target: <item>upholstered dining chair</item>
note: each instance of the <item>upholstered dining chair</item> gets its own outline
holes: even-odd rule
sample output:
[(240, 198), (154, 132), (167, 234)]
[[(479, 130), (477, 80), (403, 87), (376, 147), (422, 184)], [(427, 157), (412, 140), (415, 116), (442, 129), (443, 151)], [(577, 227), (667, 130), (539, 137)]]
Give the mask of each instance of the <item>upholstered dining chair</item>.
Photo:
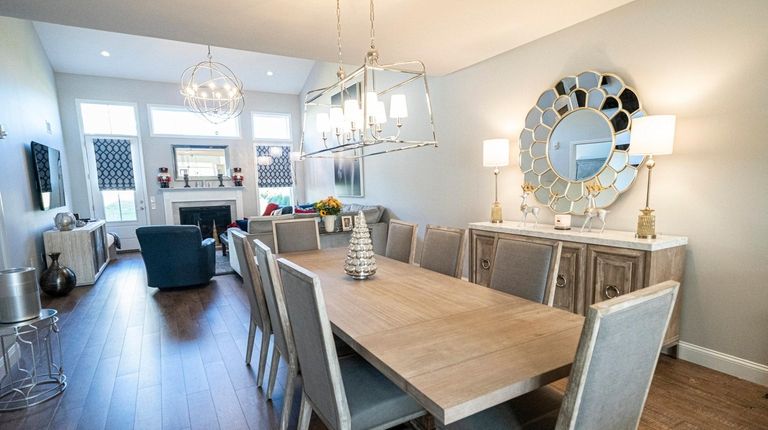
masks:
[(385, 256), (409, 264), (413, 263), (415, 253), (418, 225), (398, 220), (389, 220), (387, 240), (385, 251)]
[(427, 269), (447, 275), (460, 278), (462, 274), (463, 264), (463, 256), (465, 244), (466, 230), (456, 228), (427, 225), (423, 242), (420, 262), (420, 266)]
[(308, 430), (312, 410), (316, 413), (326, 426), (334, 430), (367, 429), (384, 429), (409, 421), (426, 413), (416, 401), (395, 385), (358, 355), (342, 359), (337, 358), (331, 330), (319, 279), (316, 275), (281, 257), (278, 262), (287, 309), (301, 366), (303, 389), (298, 429)]
[[(280, 425), (280, 430), (287, 429), (291, 411), (295, 379), (299, 372), (299, 365), (294, 343), (292, 330), (285, 305), (284, 296), (275, 258), (268, 246), (259, 240), (255, 240), (255, 258), (258, 263), (260, 275), (274, 337), (267, 393), (267, 399), (271, 399), (277, 374), (280, 358), (286, 361), (288, 368)], [(248, 258), (253, 258), (253, 252)], [(245, 254), (249, 254), (248, 249)]]
[[(249, 327), (248, 341), (246, 353), (246, 364), (250, 365), (257, 327), (262, 332), (259, 362), (258, 364), (257, 385), (261, 387), (264, 376), (270, 339), (272, 332), (271, 324), (265, 300), (259, 269), (254, 260), (252, 247), (246, 238), (246, 233), (235, 229), (229, 229), (231, 243), (236, 249), (238, 260), (241, 270), (245, 290), (248, 297), (251, 311)], [(249, 259), (246, 252), (251, 255)]]
[(318, 224), (316, 218), (306, 218), (304, 219), (298, 219), (279, 221), (273, 221), (273, 229), (275, 249), (275, 253), (283, 253), (314, 250), (320, 249), (320, 245)]
[(493, 268), (491, 273), (489, 287), (501, 291), (526, 299), (551, 306), (554, 302), (555, 286), (559, 265), (562, 246), (561, 241), (550, 244), (500, 238), (496, 242), (494, 257)]
[(549, 387), (542, 388), (449, 425), (448, 430), (488, 429), (637, 429), (679, 288), (679, 282), (667, 281), (662, 283), (593, 305), (589, 308), (570, 376), (569, 383), (564, 396)]

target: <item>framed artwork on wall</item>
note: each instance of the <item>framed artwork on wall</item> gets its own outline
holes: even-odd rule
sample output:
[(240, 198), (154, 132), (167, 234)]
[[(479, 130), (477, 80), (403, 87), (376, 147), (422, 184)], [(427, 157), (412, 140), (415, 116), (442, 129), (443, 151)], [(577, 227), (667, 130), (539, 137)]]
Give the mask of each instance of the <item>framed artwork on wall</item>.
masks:
[(340, 197), (364, 197), (363, 172), (363, 158), (354, 159), (353, 158), (334, 158), (334, 178), (335, 194)]

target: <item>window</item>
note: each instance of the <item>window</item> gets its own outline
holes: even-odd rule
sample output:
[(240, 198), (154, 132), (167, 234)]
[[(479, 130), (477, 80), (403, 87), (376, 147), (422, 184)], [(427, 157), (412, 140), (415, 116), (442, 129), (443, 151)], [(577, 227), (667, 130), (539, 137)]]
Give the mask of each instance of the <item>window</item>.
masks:
[(255, 145), (258, 182), (259, 207), (263, 210), (270, 203), (275, 203), (281, 206), (291, 205), (293, 200), (293, 179), (292, 164), (290, 158), (291, 147), (288, 145)]
[(213, 124), (199, 114), (189, 111), (182, 107), (148, 105), (152, 135), (160, 136), (201, 137), (240, 138), (239, 118), (233, 118), (219, 124)]
[(135, 199), (135, 194), (134, 190), (102, 190), (101, 192), (106, 222), (117, 222), (136, 221), (137, 217)]
[(133, 105), (112, 104), (93, 102), (83, 102), (79, 104), (83, 128), (83, 133), (87, 135), (111, 135), (134, 136), (138, 135), (135, 110)]
[(254, 140), (264, 140), (291, 141), (291, 133), (290, 114), (282, 113), (269, 113), (253, 112), (252, 116), (253, 132)]

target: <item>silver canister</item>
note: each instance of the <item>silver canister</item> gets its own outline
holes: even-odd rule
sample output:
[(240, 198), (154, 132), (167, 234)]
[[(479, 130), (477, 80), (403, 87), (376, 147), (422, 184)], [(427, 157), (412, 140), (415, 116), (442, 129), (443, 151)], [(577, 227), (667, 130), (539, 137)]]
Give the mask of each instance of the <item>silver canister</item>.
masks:
[(31, 319), (38, 317), (41, 309), (39, 289), (37, 282), (36, 269), (31, 267), (24, 268), (14, 268), (0, 271), (0, 323), (14, 323)]

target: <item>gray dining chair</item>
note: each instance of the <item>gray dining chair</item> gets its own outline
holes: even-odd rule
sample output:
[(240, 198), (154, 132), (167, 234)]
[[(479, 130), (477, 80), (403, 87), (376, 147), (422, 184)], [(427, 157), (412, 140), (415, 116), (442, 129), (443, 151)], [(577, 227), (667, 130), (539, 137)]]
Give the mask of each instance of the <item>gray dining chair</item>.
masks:
[(286, 362), (288, 369), (281, 415), (280, 430), (286, 430), (289, 422), (295, 383), (295, 379), (299, 372), (299, 366), (294, 344), (293, 335), (285, 304), (281, 281), (274, 256), (268, 246), (259, 240), (254, 240), (255, 254), (258, 265), (274, 338), (267, 392), (267, 399), (271, 399), (277, 375), (280, 357)]
[(283, 253), (305, 251), (320, 249), (320, 245), (318, 224), (316, 218), (306, 218), (304, 219), (298, 219), (279, 221), (273, 221), (273, 231), (275, 247), (275, 253)]
[(679, 288), (679, 282), (667, 281), (662, 283), (593, 305), (589, 308), (565, 394), (561, 397), (555, 389), (545, 387), (449, 425), (448, 430), (493, 429), (637, 429)]
[[(257, 385), (261, 387), (264, 376), (268, 351), (272, 329), (270, 321), (258, 268), (253, 259), (253, 248), (246, 238), (246, 233), (236, 229), (229, 229), (229, 236), (232, 244), (236, 249), (236, 253), (242, 276), (243, 283), (250, 306), (250, 318), (248, 339), (245, 364), (250, 365), (257, 327), (262, 332), (259, 362), (258, 366)], [(247, 255), (251, 255), (250, 259)]]
[(367, 429), (385, 429), (414, 419), (426, 413), (417, 402), (359, 356), (354, 356), (342, 359), (337, 358), (330, 325), (319, 280), (315, 274), (281, 257), (278, 263), (285, 299), (302, 373), (303, 389), (298, 429), (307, 430), (313, 410), (326, 426), (334, 430)]
[(418, 225), (398, 220), (389, 220), (387, 239), (385, 251), (385, 256), (399, 261), (411, 264), (414, 259), (416, 244)]
[(496, 243), (493, 265), (489, 284), (490, 288), (508, 293), (528, 300), (552, 306), (554, 301), (556, 279), (559, 267), (562, 243), (558, 242), (550, 244), (525, 241), (503, 238), (499, 238)]
[(465, 245), (466, 230), (456, 228), (427, 225), (423, 242), (420, 263), (420, 267), (447, 275), (460, 278), (462, 274), (463, 264), (463, 257)]

